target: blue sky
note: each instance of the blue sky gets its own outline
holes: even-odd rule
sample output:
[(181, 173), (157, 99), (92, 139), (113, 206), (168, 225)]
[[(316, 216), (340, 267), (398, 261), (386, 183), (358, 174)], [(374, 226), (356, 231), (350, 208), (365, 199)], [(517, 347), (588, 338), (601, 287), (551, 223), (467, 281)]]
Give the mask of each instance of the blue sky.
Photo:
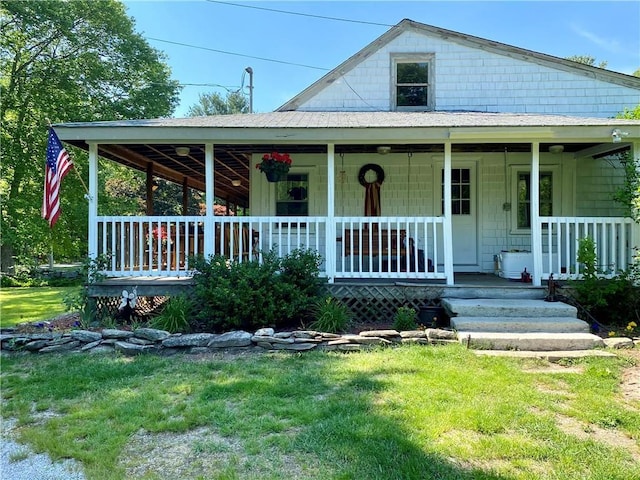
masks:
[[(227, 3), (207, 0), (187, 1), (134, 0), (125, 2), (128, 15), (134, 18), (137, 29), (153, 47), (165, 53), (174, 79), (183, 84), (211, 84), (207, 86), (185, 86), (175, 117), (185, 116), (188, 107), (198, 102), (198, 93), (235, 91), (242, 86), (244, 69), (249, 66), (254, 70), (254, 111), (265, 112), (275, 109), (385, 32), (404, 18), (564, 58), (573, 55), (589, 55), (608, 63), (608, 69), (629, 74), (640, 68), (640, 1), (474, 1), (419, 1), (401, 2), (365, 1), (295, 1), (275, 2), (263, 1)], [(312, 15), (335, 17), (357, 21), (384, 24), (378, 25), (339, 21), (266, 11), (259, 7)], [(193, 48), (166, 42), (174, 42), (201, 47)], [(244, 88), (248, 91), (248, 76), (244, 76)]]

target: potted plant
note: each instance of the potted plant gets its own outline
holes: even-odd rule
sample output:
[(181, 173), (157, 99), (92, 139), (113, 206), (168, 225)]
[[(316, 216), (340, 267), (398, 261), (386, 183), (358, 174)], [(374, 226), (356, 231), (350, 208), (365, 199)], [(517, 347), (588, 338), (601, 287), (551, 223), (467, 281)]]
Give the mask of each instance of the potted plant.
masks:
[(292, 163), (292, 160), (288, 154), (281, 154), (277, 152), (271, 152), (273, 153), (263, 155), (261, 162), (256, 165), (256, 168), (265, 173), (266, 177), (269, 182), (278, 182), (284, 177), (289, 170)]

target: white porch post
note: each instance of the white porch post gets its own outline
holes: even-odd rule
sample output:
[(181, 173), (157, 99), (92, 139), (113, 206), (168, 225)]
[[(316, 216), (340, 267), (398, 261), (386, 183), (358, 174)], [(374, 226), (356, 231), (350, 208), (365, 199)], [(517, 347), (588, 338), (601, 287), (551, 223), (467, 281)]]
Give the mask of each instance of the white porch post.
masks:
[(336, 235), (335, 212), (335, 145), (331, 143), (327, 145), (327, 220), (326, 227), (325, 268), (327, 277), (329, 283), (334, 283), (336, 264)]
[(95, 259), (98, 253), (98, 227), (97, 223), (98, 209), (98, 145), (92, 142), (89, 146), (89, 179), (88, 218), (88, 258)]
[[(632, 145), (631, 155), (635, 165), (636, 171), (640, 177), (640, 142), (634, 142)], [(640, 225), (637, 220), (631, 225), (632, 229), (632, 243), (631, 247), (634, 247), (640, 249)], [(633, 211), (635, 220), (640, 219), (640, 199)], [(640, 262), (640, 250), (634, 250), (634, 253), (637, 253), (639, 255), (638, 259)]]
[(443, 250), (444, 254), (444, 267), (447, 285), (454, 285), (453, 256), (453, 251), (452, 246), (453, 242), (452, 233), (451, 179), (452, 156), (451, 142), (444, 143), (444, 222), (443, 226), (444, 240)]
[(205, 197), (206, 213), (204, 221), (205, 230), (204, 231), (204, 255), (206, 259), (214, 253), (214, 200), (215, 196), (214, 185), (214, 145), (208, 142), (205, 146)]
[(543, 268), (542, 261), (542, 247), (541, 240), (542, 236), (541, 225), (539, 219), (539, 206), (540, 202), (539, 195), (540, 170), (539, 155), (539, 142), (532, 142), (531, 146), (532, 158), (530, 180), (531, 197), (530, 200), (531, 238), (533, 261), (533, 273), (531, 271), (533, 286), (541, 286), (541, 276)]

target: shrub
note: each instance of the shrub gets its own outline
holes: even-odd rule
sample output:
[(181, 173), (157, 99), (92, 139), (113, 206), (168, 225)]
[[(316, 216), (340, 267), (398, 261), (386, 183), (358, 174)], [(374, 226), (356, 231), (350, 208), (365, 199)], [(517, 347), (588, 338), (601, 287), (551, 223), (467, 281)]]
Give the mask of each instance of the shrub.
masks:
[(167, 331), (171, 333), (186, 333), (190, 330), (189, 318), (192, 305), (191, 301), (184, 295), (177, 295), (169, 299), (160, 313), (151, 320), (151, 327)]
[(331, 297), (327, 297), (315, 301), (312, 307), (312, 315), (315, 319), (310, 328), (323, 332), (336, 333), (344, 332), (350, 324), (352, 319), (352, 313), (347, 306), (339, 302), (335, 299)]
[(398, 331), (409, 330), (414, 330), (417, 326), (417, 313), (415, 309), (408, 307), (399, 307), (394, 316), (393, 328)]
[(262, 262), (253, 261), (245, 262), (230, 261), (220, 256), (214, 256), (207, 260), (198, 257), (192, 261), (195, 269), (194, 281), (195, 285), (193, 302), (199, 309), (195, 316), (195, 330), (222, 331), (232, 329), (253, 329), (268, 326), (278, 327), (289, 326), (303, 317), (320, 291), (319, 270), (321, 258), (315, 251), (298, 249), (280, 259), (273, 250), (263, 254)]

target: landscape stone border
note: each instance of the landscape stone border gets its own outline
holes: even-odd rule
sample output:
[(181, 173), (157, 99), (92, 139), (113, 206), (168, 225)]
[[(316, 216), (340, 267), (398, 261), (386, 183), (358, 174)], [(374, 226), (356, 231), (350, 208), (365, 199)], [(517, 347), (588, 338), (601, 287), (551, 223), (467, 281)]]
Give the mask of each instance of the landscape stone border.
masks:
[(440, 329), (432, 329), (405, 331), (387, 330), (374, 330), (342, 335), (308, 330), (284, 332), (275, 332), (273, 328), (261, 328), (253, 334), (245, 331), (233, 331), (221, 334), (205, 333), (181, 334), (172, 334), (167, 331), (149, 328), (139, 328), (133, 331), (114, 329), (104, 329), (100, 331), (74, 330), (67, 332), (22, 333), (4, 329), (0, 335), (0, 348), (3, 353), (49, 353), (72, 352), (101, 353), (118, 352), (127, 356), (149, 353), (164, 355), (172, 355), (180, 353), (201, 354), (232, 350), (282, 351), (299, 352), (317, 349), (323, 350), (356, 351), (377, 346), (391, 346), (404, 343), (429, 344), (457, 343), (457, 334), (452, 331)]

